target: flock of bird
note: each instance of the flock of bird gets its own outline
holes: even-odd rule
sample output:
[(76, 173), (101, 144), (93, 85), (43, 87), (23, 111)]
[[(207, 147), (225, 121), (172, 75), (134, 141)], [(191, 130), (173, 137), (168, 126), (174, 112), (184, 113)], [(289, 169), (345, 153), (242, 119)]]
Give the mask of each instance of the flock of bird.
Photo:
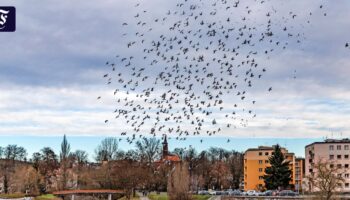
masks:
[[(268, 70), (268, 61), (272, 55), (279, 54), (291, 45), (298, 45), (306, 39), (302, 31), (304, 26), (310, 23), (313, 13), (307, 11), (306, 18), (298, 19), (299, 13), (292, 11), (287, 12), (278, 10), (275, 5), (279, 1), (269, 0), (173, 0), (174, 7), (163, 14), (154, 13), (150, 10), (144, 10), (141, 2), (135, 5), (136, 12), (132, 19), (120, 24), (125, 32), (121, 36), (126, 43), (119, 46), (120, 51), (113, 60), (105, 62), (110, 71), (103, 76), (113, 93), (116, 106), (113, 117), (106, 119), (104, 123), (109, 123), (114, 119), (122, 122), (125, 126), (126, 131), (120, 134), (127, 136), (127, 141), (131, 143), (138, 137), (143, 137), (149, 134), (153, 136), (167, 134), (178, 140), (185, 140), (188, 135), (206, 135), (211, 136), (219, 133), (225, 129), (233, 130), (238, 127), (245, 127), (251, 119), (256, 117), (253, 107), (258, 104), (251, 94), (254, 90), (262, 90), (268, 93), (272, 91), (272, 87), (262, 88), (263, 78)], [(322, 5), (319, 7), (321, 15), (327, 16)], [(296, 80), (296, 69), (292, 77)], [(100, 96), (96, 99), (101, 100)]]

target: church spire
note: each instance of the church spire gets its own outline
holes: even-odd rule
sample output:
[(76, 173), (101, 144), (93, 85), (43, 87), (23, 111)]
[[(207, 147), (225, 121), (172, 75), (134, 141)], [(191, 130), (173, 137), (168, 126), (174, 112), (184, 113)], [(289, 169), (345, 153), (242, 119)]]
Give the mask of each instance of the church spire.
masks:
[(163, 144), (163, 156), (162, 154), (163, 158), (164, 158), (169, 155), (168, 148), (167, 135), (164, 135), (164, 140), (162, 144)]

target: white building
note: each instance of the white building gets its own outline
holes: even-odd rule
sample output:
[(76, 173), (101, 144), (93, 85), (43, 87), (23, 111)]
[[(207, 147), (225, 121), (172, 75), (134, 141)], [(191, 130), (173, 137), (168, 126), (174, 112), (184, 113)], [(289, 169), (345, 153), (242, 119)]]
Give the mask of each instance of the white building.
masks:
[[(325, 161), (329, 164), (331, 168), (334, 167), (341, 168), (342, 173), (337, 175), (344, 177), (345, 181), (341, 186), (340, 192), (350, 192), (350, 156), (349, 158), (350, 152), (350, 139), (328, 139), (322, 142), (315, 142), (306, 146), (305, 149), (305, 177), (309, 177), (318, 172), (314, 168), (315, 163), (321, 160)], [(307, 183), (304, 185), (308, 188), (303, 188), (307, 191), (313, 192), (317, 190), (311, 184)], [(304, 178), (304, 182), (306, 181)]]

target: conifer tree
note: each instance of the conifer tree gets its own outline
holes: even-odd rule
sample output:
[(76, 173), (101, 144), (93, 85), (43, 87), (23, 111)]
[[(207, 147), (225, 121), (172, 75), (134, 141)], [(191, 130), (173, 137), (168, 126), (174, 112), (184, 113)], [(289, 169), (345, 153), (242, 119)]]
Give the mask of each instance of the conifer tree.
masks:
[(62, 171), (62, 180), (61, 187), (62, 189), (66, 189), (66, 187), (68, 176), (67, 167), (68, 169), (68, 158), (70, 154), (70, 145), (67, 140), (66, 135), (64, 135), (63, 140), (61, 144), (61, 148), (60, 159)]
[(272, 156), (269, 159), (270, 164), (271, 166), (266, 168), (265, 171), (264, 180), (266, 189), (271, 190), (279, 189), (288, 187), (291, 180), (291, 173), (292, 173), (289, 167), (290, 162), (286, 160), (284, 155), (283, 154), (279, 145), (274, 146), (274, 152)]

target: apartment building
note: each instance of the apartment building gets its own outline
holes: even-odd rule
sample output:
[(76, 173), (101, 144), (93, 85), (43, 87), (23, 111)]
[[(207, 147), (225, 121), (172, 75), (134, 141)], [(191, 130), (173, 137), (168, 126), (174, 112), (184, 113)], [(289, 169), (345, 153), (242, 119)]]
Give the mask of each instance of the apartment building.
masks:
[[(345, 181), (341, 186), (340, 191), (346, 192), (350, 192), (350, 157), (349, 159), (350, 151), (350, 139), (327, 139), (322, 142), (315, 142), (306, 146), (305, 149), (305, 177), (309, 177), (313, 175), (313, 174), (318, 172), (314, 168), (314, 164), (321, 160), (331, 163), (329, 167), (333, 167), (342, 168), (342, 170)], [(305, 180), (306, 184), (306, 188), (305, 189), (311, 192), (317, 191), (318, 190)]]
[(305, 159), (303, 158), (296, 158), (295, 161), (295, 191), (300, 192), (302, 191), (302, 187), (303, 179), (305, 176)]
[[(263, 177), (265, 173), (265, 168), (270, 166), (269, 158), (272, 154), (273, 156), (274, 146), (260, 146), (257, 148), (251, 148), (247, 150), (244, 155), (244, 191), (251, 190), (260, 190), (264, 189), (264, 182)], [(298, 161), (298, 171), (299, 169), (298, 176), (298, 181), (302, 180), (302, 175), (303, 168), (302, 170), (303, 165), (300, 164), (300, 160), (296, 159), (294, 153), (289, 153), (287, 149), (281, 148), (282, 152), (285, 156), (286, 160), (290, 161), (290, 168), (292, 171), (292, 179), (291, 184), (296, 185), (296, 161)]]

